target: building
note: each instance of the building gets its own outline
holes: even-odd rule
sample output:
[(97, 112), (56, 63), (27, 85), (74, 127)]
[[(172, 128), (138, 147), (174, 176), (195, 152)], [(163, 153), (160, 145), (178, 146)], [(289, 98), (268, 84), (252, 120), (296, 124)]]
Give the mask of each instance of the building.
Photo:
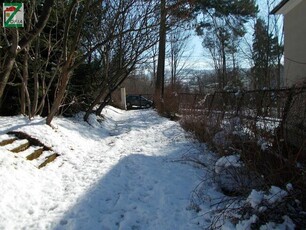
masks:
[(272, 10), (271, 14), (280, 14), (284, 15), (284, 31), (285, 35), (284, 42), (284, 74), (285, 86), (290, 87), (295, 85), (298, 86), (305, 84), (306, 80), (306, 0), (284, 0)]

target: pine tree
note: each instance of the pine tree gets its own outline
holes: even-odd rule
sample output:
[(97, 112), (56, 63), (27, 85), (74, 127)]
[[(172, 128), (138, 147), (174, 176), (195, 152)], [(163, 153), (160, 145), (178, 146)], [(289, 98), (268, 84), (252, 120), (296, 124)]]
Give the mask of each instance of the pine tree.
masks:
[(238, 50), (238, 42), (239, 38), (244, 36), (246, 32), (245, 25), (244, 25), (249, 19), (257, 14), (258, 10), (257, 6), (254, 0), (239, 1), (239, 0), (232, 1), (220, 0), (196, 0), (196, 10), (202, 17), (198, 16), (199, 21), (196, 26), (196, 30), (199, 35), (203, 36), (203, 46), (208, 49), (213, 59), (218, 81), (219, 89), (223, 89), (231, 79), (229, 79), (227, 60), (230, 56), (233, 60), (233, 69), (236, 68), (234, 55)]
[(253, 85), (255, 89), (271, 88), (272, 84), (273, 74), (273, 69), (277, 64), (279, 52), (282, 48), (278, 43), (278, 38), (271, 33), (269, 31), (268, 27), (263, 19), (258, 18), (256, 22), (253, 37), (253, 57), (254, 65), (252, 69), (253, 77)]

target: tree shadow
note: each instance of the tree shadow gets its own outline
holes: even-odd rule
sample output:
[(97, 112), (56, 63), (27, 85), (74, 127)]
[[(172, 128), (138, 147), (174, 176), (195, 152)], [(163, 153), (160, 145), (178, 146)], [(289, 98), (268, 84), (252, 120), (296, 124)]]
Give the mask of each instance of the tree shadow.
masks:
[(189, 165), (179, 163), (169, 160), (178, 154), (174, 150), (170, 155), (164, 156), (147, 156), (140, 154), (131, 154), (123, 158), (102, 178), (87, 191), (64, 215), (53, 228), (57, 230), (64, 229), (101, 229), (105, 230), (114, 229), (197, 229), (197, 226), (191, 223), (191, 211), (186, 210), (190, 202), (190, 194), (198, 182), (198, 171)]
[[(22, 116), (20, 114), (21, 119), (17, 119), (13, 116), (14, 117), (7, 117), (7, 122), (0, 125), (0, 135), (5, 134), (9, 132), (14, 131), (23, 127), (29, 126), (30, 123), (33, 126), (40, 125), (44, 125), (45, 123), (45, 119), (30, 120), (28, 117)], [(12, 121), (11, 122), (8, 120), (12, 119)], [(12, 122), (14, 122), (13, 126), (12, 123)]]

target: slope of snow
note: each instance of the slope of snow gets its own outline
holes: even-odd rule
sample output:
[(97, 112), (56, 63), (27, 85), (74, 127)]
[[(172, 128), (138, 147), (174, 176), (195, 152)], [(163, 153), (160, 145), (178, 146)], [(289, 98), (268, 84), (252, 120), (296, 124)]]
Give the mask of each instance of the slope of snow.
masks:
[(99, 123), (95, 116), (91, 116), (89, 124), (82, 121), (82, 116), (74, 118), (56, 118), (53, 122), (53, 128), (46, 125), (44, 118), (36, 118), (30, 121), (21, 116), (0, 118), (0, 134), (4, 134), (11, 130), (24, 132), (39, 140), (60, 155), (55, 161), (40, 169), (36, 168), (33, 162), (26, 160), (22, 154), (14, 154), (1, 147), (0, 162), (0, 229), (147, 229), (200, 229), (194, 218), (194, 213), (188, 209), (191, 193), (203, 175), (203, 169), (198, 169), (186, 164), (176, 162), (183, 154), (200, 151), (187, 136), (178, 124), (160, 117), (152, 110), (130, 111), (122, 111), (108, 106), (103, 113), (105, 118)]

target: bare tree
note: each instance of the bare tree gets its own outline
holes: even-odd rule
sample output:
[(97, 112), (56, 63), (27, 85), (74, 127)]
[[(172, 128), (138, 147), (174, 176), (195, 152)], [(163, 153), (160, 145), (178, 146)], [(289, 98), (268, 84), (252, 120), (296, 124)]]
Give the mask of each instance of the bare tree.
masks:
[(9, 39), (7, 36), (7, 41), (6, 47), (2, 48), (5, 50), (5, 55), (3, 59), (3, 63), (2, 67), (0, 71), (0, 99), (2, 99), (3, 93), (10, 76), (12, 70), (14, 66), (17, 55), (22, 51), (26, 49), (31, 43), (41, 32), (46, 25), (48, 20), (51, 13), (52, 8), (54, 4), (54, 0), (46, 0), (41, 11), (40, 16), (37, 22), (33, 27), (33, 29), (27, 33), (24, 33), (20, 40), (20, 38), (18, 29), (12, 29), (8, 30), (3, 27), (4, 35), (9, 33)]
[(154, 98), (157, 108), (161, 108), (161, 111), (163, 111), (163, 104), (165, 77), (165, 70), (166, 48), (166, 40), (167, 30), (177, 23), (182, 22), (190, 17), (190, 14), (192, 10), (192, 5), (193, 5), (192, 1), (184, 1), (180, 0), (172, 1), (167, 2), (166, 0), (160, 0), (160, 18), (159, 37), (158, 58), (156, 78)]
[[(183, 28), (179, 27), (174, 29), (169, 33), (169, 49), (168, 51), (170, 67), (171, 76), (170, 83), (172, 91), (175, 91), (175, 87), (179, 80), (181, 80), (181, 75), (182, 71), (188, 67), (188, 55), (186, 51), (187, 49), (188, 44), (188, 40), (190, 36), (190, 33), (186, 32), (186, 28)], [(191, 54), (190, 52), (189, 56), (189, 58)]]
[(68, 37), (72, 32), (71, 25), (72, 27), (72, 15), (75, 9), (79, 4), (77, 0), (73, 0), (68, 7), (68, 16), (66, 21), (65, 26), (63, 41), (63, 49), (62, 58), (63, 62), (60, 73), (58, 81), (57, 88), (54, 101), (51, 108), (46, 120), (46, 124), (50, 125), (52, 120), (56, 114), (61, 104), (65, 94), (66, 88), (68, 84), (70, 77), (74, 68), (78, 65), (74, 63), (77, 56), (77, 51), (80, 40), (81, 33), (84, 27), (85, 20), (86, 16), (89, 12), (90, 7), (92, 7), (95, 5), (91, 5), (92, 1), (88, 0), (84, 3), (83, 8), (78, 17), (78, 20), (75, 19), (76, 23), (76, 31), (73, 31), (73, 37), (72, 41), (68, 41)]
[(116, 21), (115, 27), (110, 27), (114, 30), (110, 30), (112, 39), (108, 41), (104, 51), (105, 58), (104, 61), (104, 79), (101, 85), (100, 91), (95, 99), (91, 104), (86, 113), (84, 120), (87, 120), (90, 114), (97, 104), (101, 103), (95, 113), (99, 115), (106, 104), (110, 102), (112, 93), (117, 89), (134, 69), (135, 69), (136, 65), (146, 62), (151, 57), (148, 52), (157, 42), (157, 26), (158, 24), (155, 18), (156, 12), (156, 6), (153, 1), (147, 1), (140, 5), (138, 0), (129, 1), (129, 4), (123, 4), (116, 8), (116, 12), (124, 12), (124, 14), (118, 14), (118, 17)]

